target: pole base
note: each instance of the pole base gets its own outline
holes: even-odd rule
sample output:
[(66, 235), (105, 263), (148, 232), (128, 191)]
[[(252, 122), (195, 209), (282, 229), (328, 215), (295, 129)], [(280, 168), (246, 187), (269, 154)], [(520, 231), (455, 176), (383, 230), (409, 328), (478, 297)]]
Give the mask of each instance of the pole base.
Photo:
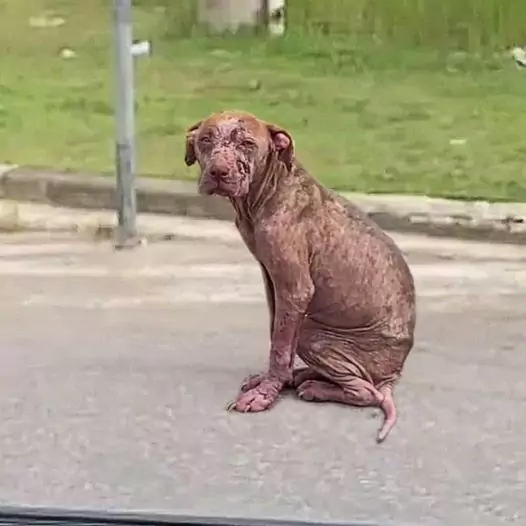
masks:
[(137, 234), (132, 235), (128, 235), (121, 232), (117, 228), (116, 233), (114, 240), (114, 246), (115, 250), (132, 249), (145, 244), (143, 239)]

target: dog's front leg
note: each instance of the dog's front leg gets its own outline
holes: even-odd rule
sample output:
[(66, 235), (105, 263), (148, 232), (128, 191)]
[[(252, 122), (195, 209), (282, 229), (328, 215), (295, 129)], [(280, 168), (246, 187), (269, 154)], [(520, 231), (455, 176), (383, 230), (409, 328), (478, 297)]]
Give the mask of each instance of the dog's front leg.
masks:
[(308, 265), (301, 263), (307, 259), (298, 254), (280, 253), (268, 261), (266, 265), (274, 285), (275, 303), (274, 321), (272, 331), (268, 371), (264, 374), (250, 376), (246, 379), (236, 400), (230, 404), (229, 408), (235, 410), (243, 412), (254, 412), (266, 410), (275, 403), (284, 387), (291, 382), (294, 360), (300, 328), (314, 292), (314, 286), (310, 277)]

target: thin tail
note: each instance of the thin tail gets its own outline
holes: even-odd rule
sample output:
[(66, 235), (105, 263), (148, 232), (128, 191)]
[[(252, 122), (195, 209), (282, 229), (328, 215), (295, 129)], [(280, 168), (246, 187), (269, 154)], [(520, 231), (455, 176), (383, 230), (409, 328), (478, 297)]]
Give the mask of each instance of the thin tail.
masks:
[(380, 407), (384, 415), (384, 422), (377, 435), (377, 443), (383, 442), (387, 437), (397, 421), (397, 412), (394, 400), (392, 394), (392, 387), (390, 386), (380, 390), (384, 396), (383, 400)]

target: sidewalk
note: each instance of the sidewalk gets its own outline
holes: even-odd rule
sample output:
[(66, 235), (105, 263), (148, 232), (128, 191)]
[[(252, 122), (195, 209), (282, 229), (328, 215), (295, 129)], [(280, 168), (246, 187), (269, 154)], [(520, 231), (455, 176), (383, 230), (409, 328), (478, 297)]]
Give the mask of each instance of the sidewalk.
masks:
[[(526, 244), (526, 203), (492, 203), (481, 201), (472, 202), (403, 195), (373, 195), (353, 193), (343, 194), (369, 214), (382, 228), (393, 231), (421, 233), (430, 235)], [(14, 216), (19, 222), (24, 223), (24, 217), (19, 214), (29, 207), (18, 207), (17, 203), (36, 203), (59, 207), (107, 210), (115, 210), (115, 181), (113, 177), (91, 174), (72, 174), (37, 168), (0, 165), (0, 199), (12, 201), (7, 205), (0, 206), (0, 228), (6, 228), (6, 222), (12, 221)], [(139, 213), (225, 220), (232, 220), (233, 213), (229, 203), (218, 197), (203, 197), (198, 195), (194, 182), (149, 178), (142, 177), (137, 179), (137, 204)]]

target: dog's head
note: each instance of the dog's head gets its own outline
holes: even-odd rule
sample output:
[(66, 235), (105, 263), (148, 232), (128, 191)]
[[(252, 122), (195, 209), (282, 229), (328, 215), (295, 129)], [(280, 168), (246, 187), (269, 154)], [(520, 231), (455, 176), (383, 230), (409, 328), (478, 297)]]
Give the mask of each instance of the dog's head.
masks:
[(294, 159), (294, 146), (292, 138), (288, 132), (274, 125), (266, 123), (247, 113), (231, 111), (227, 111), (214, 114), (187, 129), (185, 161), (188, 167), (198, 161), (201, 171), (198, 185), (199, 193), (206, 195), (215, 194), (233, 198), (246, 197), (254, 177), (259, 173), (258, 168), (265, 165), (269, 155), (274, 155), (290, 169)]

